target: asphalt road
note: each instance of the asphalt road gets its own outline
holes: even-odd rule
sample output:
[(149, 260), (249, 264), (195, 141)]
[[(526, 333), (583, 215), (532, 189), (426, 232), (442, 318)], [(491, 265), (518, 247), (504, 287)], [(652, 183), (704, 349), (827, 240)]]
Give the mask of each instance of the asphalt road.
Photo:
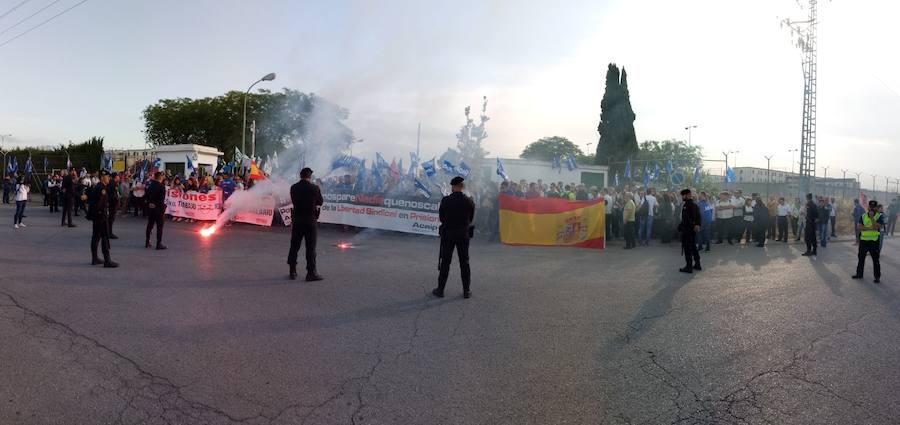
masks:
[[(318, 247), (322, 283), (288, 282), (285, 258), (289, 237), (285, 229), (234, 226), (205, 241), (196, 234), (197, 224), (167, 223), (166, 252), (143, 249), (143, 219), (119, 218), (112, 253), (122, 267), (110, 270), (89, 266), (89, 225), (79, 217), (77, 229), (58, 228), (58, 219), (33, 203), (26, 212), (27, 229), (12, 229), (12, 208), (0, 207), (0, 380), (0, 424), (696, 424), (900, 424), (900, 276), (896, 238), (886, 241), (882, 285), (872, 284), (871, 266), (864, 281), (851, 280), (856, 251), (850, 242), (833, 243), (816, 258), (800, 257), (800, 245), (771, 244), (766, 248), (720, 245), (703, 256), (705, 270), (689, 276), (676, 272), (681, 263), (678, 246), (653, 246), (624, 252), (617, 243), (606, 251), (508, 247), (476, 241), (472, 248), (474, 298), (464, 301), (455, 264), (445, 299), (428, 296), (436, 281), (437, 243), (433, 238), (322, 230)], [(342, 251), (331, 244), (351, 239), (359, 247)]]

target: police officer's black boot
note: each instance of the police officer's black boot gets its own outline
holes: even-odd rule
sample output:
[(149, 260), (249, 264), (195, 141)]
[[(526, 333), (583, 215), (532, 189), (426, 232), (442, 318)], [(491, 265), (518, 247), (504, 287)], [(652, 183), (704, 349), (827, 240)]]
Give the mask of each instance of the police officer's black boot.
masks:
[(325, 279), (315, 271), (314, 270), (312, 271), (308, 271), (308, 272), (305, 279), (307, 282), (320, 281)]
[(290, 268), (289, 277), (290, 280), (294, 280), (296, 279), (298, 275), (297, 272), (296, 265), (289, 265)]

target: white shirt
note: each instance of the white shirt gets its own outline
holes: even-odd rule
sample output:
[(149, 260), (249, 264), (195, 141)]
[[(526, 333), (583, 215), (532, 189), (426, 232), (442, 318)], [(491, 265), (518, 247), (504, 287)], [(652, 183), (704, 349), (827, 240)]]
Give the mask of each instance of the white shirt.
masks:
[(16, 187), (15, 201), (27, 201), (28, 197), (28, 190), (29, 190), (28, 186), (27, 186), (23, 184), (17, 184)]
[[(716, 204), (717, 209), (716, 210), (716, 219), (730, 219), (734, 217), (733, 203), (729, 200), (725, 200), (723, 201), (718, 201)], [(719, 210), (718, 207), (726, 207), (723, 209)]]
[(655, 215), (658, 204), (657, 199), (652, 195), (649, 194), (645, 196), (645, 202), (647, 202), (648, 206), (648, 213), (651, 217)]
[(836, 207), (835, 209), (834, 205), (831, 205), (832, 209), (831, 207), (830, 217), (836, 217)]
[(753, 206), (745, 206), (745, 215), (743, 216), (743, 220), (747, 222), (753, 222), (754, 218), (752, 214), (753, 212)]
[(777, 215), (780, 217), (785, 217), (789, 215), (791, 210), (790, 206), (789, 206), (785, 204), (778, 204), (777, 209)]

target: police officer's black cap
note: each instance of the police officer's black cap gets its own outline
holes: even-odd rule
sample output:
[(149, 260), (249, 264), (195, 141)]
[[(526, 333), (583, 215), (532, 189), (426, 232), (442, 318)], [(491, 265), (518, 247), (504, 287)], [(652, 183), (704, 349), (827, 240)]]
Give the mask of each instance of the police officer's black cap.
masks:
[(451, 186), (457, 186), (461, 185), (464, 181), (464, 178), (457, 176), (458, 177), (454, 177), (450, 182)]
[(875, 200), (870, 200), (868, 203), (869, 207), (873, 208), (878, 206), (878, 202)]
[(301, 178), (307, 178), (312, 176), (313, 172), (312, 168), (306, 167), (302, 169), (300, 173)]
[(685, 188), (679, 193), (682, 195), (686, 195), (691, 193), (691, 190), (687, 188)]

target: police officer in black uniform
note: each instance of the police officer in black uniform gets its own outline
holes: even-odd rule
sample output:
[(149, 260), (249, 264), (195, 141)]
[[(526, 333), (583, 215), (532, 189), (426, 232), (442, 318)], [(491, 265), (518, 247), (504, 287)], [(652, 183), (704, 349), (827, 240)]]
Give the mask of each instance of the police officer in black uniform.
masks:
[(806, 250), (801, 256), (817, 256), (816, 227), (818, 227), (819, 215), (819, 211), (817, 206), (813, 199), (813, 195), (809, 192), (806, 196), (807, 201), (806, 208), (806, 215), (805, 236)]
[(431, 293), (438, 298), (444, 297), (444, 290), (448, 277), (454, 249), (456, 250), (459, 258), (464, 298), (470, 298), (471, 294), (470, 290), (469, 241), (472, 236), (475, 208), (473, 200), (464, 194), (465, 185), (463, 177), (456, 177), (451, 180), (452, 193), (441, 200), (439, 210), (441, 224), (439, 228), (440, 240), (440, 254), (438, 287)]
[(72, 215), (75, 204), (76, 197), (79, 196), (76, 192), (76, 180), (77, 178), (74, 169), (70, 169), (68, 174), (62, 179), (62, 196), (64, 204), (62, 214), (61, 226), (76, 227), (72, 222)]
[(292, 237), (287, 262), (290, 268), (289, 279), (294, 280), (297, 276), (297, 258), (301, 243), (305, 240), (306, 267), (307, 269), (306, 282), (324, 280), (317, 272), (316, 262), (317, 222), (323, 201), (320, 188), (312, 182), (313, 169), (305, 168), (300, 173), (301, 180), (290, 187), (290, 194), (293, 205), (292, 216)]
[(156, 226), (156, 250), (163, 250), (167, 248), (162, 242), (163, 227), (164, 223), (166, 187), (163, 181), (164, 176), (162, 172), (156, 172), (153, 179), (149, 184), (146, 190), (147, 213), (148, 221), (145, 234), (145, 248), (151, 248), (150, 237), (154, 226)]
[(696, 242), (696, 236), (700, 229), (701, 225), (701, 217), (699, 207), (694, 203), (692, 193), (690, 189), (685, 189), (680, 192), (684, 200), (681, 215), (681, 222), (678, 227), (681, 234), (682, 248), (687, 266), (678, 270), (685, 273), (691, 273), (695, 270), (702, 270), (700, 262), (700, 257)]
[[(93, 222), (91, 242), (92, 265), (102, 264), (106, 268), (114, 268), (119, 266), (114, 262), (110, 259), (109, 226), (108, 220), (110, 213), (110, 199), (109, 186), (110, 178), (108, 172), (104, 170), (100, 172), (100, 184), (94, 187), (89, 196), (87, 218)], [(97, 255), (98, 243), (102, 247), (103, 261), (101, 262)]]
[(118, 191), (119, 187), (119, 176), (117, 173), (113, 173), (109, 183), (110, 184), (106, 184), (109, 202), (109, 215), (108, 219), (109, 235), (109, 239), (118, 239), (118, 236), (115, 235), (113, 231), (113, 225), (115, 220), (120, 199)]

